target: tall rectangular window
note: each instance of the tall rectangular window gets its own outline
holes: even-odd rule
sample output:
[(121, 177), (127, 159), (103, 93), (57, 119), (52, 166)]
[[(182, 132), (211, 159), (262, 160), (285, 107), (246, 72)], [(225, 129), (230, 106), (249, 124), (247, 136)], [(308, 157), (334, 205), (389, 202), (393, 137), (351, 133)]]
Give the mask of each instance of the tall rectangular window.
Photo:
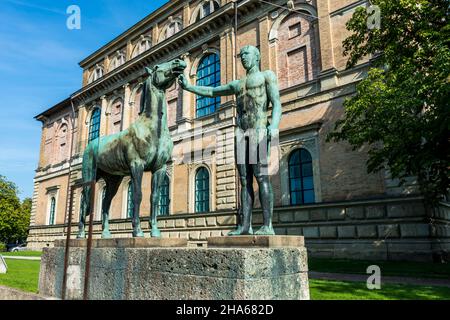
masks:
[(54, 196), (53, 198), (52, 196), (50, 205), (49, 220), (49, 225), (55, 225), (55, 220), (56, 200)]
[(169, 216), (170, 192), (169, 183), (169, 179), (166, 174), (163, 181), (163, 182), (160, 187), (160, 194), (158, 210), (158, 215), (161, 216)]
[(134, 194), (134, 190), (132, 182), (130, 182), (128, 187), (127, 198), (127, 216), (128, 218), (132, 218), (134, 213), (134, 200), (133, 202)]
[(89, 130), (89, 142), (90, 142), (98, 138), (100, 133), (100, 122), (101, 112), (100, 108), (95, 108), (92, 113)]
[(298, 149), (293, 151), (289, 158), (289, 181), (290, 199), (291, 205), (295, 205), (311, 203), (315, 203), (312, 159), (310, 153), (305, 149)]
[(197, 171), (195, 179), (195, 212), (200, 213), (209, 212), (210, 208), (209, 207), (209, 174), (206, 168), (202, 167)]
[[(202, 58), (200, 62), (197, 72), (197, 86), (206, 86), (215, 87), (219, 86), (221, 81), (220, 76), (220, 60), (218, 54), (210, 54)], [(215, 112), (220, 105), (220, 97), (213, 98), (201, 96), (197, 96), (196, 101), (196, 113), (197, 117), (205, 116)]]

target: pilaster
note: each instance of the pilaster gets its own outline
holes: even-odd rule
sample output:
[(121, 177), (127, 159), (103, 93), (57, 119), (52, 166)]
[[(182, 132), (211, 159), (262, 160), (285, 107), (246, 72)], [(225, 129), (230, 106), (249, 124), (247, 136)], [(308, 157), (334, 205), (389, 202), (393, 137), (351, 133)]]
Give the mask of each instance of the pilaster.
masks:
[(88, 113), (85, 106), (84, 105), (80, 105), (78, 109), (78, 135), (77, 137), (78, 141), (77, 141), (74, 153), (80, 153), (84, 150), (85, 142), (87, 139), (88, 130), (87, 125), (87, 113)]
[[(223, 85), (230, 82), (234, 80), (235, 56), (234, 58), (235, 47), (233, 39), (233, 29), (231, 28), (223, 32), (220, 36), (220, 50), (221, 72), (221, 84)], [(223, 96), (221, 102), (223, 104), (234, 99), (232, 96)]]
[(259, 42), (260, 47), (261, 59), (261, 70), (266, 70), (270, 69), (270, 52), (268, 35), (269, 33), (269, 20), (267, 14), (263, 15), (263, 16), (259, 17), (259, 30), (260, 38), (259, 36), (260, 44)]
[(108, 130), (108, 123), (107, 119), (108, 119), (106, 114), (107, 110), (107, 100), (106, 96), (102, 96), (101, 99), (101, 112), (100, 131), (100, 136), (104, 136), (107, 134)]
[(42, 130), (40, 146), (40, 154), (38, 167), (43, 168), (41, 167), (45, 167), (46, 163), (45, 154), (45, 144), (47, 132), (47, 129), (44, 121), (42, 125)]
[(329, 0), (317, 0), (317, 4), (318, 16), (322, 18), (318, 22), (319, 29), (320, 47), (320, 51), (322, 71), (325, 71), (336, 68), (335, 64), (333, 43), (332, 41), (331, 24), (330, 9), (330, 5)]
[(191, 12), (189, 2), (185, 2), (183, 9), (183, 28), (184, 28), (189, 25), (190, 21)]
[(122, 108), (122, 116), (123, 114), (122, 121), (122, 130), (126, 129), (130, 126), (131, 122), (131, 108), (129, 102), (131, 95), (131, 91), (129, 83), (128, 83), (123, 86), (124, 90), (124, 99)]

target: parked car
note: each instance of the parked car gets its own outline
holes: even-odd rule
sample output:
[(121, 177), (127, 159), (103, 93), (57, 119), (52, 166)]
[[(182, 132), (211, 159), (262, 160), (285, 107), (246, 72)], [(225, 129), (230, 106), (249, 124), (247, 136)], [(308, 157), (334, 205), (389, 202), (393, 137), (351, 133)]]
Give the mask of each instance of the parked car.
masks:
[(11, 247), (9, 251), (12, 252), (26, 251), (28, 250), (26, 246), (28, 245), (25, 243), (23, 244), (16, 245), (12, 247)]

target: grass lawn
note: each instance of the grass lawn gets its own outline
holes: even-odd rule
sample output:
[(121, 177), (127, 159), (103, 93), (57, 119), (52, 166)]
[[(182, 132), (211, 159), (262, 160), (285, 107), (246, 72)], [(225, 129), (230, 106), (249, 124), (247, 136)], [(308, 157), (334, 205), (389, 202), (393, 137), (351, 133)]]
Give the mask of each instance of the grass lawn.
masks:
[(415, 286), (411, 285), (391, 284), (386, 284), (382, 285), (380, 290), (370, 290), (366, 288), (366, 283), (356, 282), (330, 281), (326, 280), (310, 280), (310, 294), (312, 300), (450, 300), (450, 288), (446, 287)]
[[(381, 290), (368, 290), (365, 283), (321, 280), (317, 280), (311, 279), (310, 286), (311, 299), (316, 300), (382, 300), (441, 299), (450, 300), (450, 288), (444, 287), (435, 287), (406, 285), (388, 284), (382, 285)], [(38, 289), (38, 281), (40, 261), (22, 260), (13, 260), (7, 259), (8, 269), (7, 275), (0, 275), (0, 285), (16, 288), (22, 290), (36, 293)]]
[(38, 281), (39, 275), (40, 261), (26, 260), (17, 260), (5, 259), (7, 264), (8, 268), (7, 274), (0, 274), (0, 285), (14, 288), (19, 289), (25, 291), (32, 292), (36, 293), (38, 289)]
[(398, 276), (422, 278), (437, 278), (450, 279), (450, 263), (445, 264), (424, 262), (408, 262), (386, 261), (376, 261), (354, 260), (333, 259), (313, 258), (309, 258), (309, 270), (319, 272), (341, 273), (356, 274), (366, 274), (367, 267), (371, 265), (377, 265), (380, 267), (382, 276)]
[(21, 251), (19, 252), (0, 252), (0, 255), (5, 256), (17, 256), (34, 257), (41, 257), (42, 253), (41, 251)]

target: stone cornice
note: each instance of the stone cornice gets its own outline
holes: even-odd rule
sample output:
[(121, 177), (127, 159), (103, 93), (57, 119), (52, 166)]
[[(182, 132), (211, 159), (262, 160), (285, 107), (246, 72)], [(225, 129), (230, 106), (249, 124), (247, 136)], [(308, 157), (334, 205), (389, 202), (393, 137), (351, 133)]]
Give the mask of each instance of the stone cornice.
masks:
[(172, 12), (183, 8), (185, 0), (169, 0), (162, 6), (150, 14), (120, 35), (81, 61), (78, 65), (83, 68), (99, 59), (110, 52), (115, 46), (120, 45), (124, 45), (127, 43), (121, 43), (134, 34), (142, 31), (149, 28), (152, 24), (156, 24), (161, 22), (167, 16)]
[(330, 13), (330, 17), (333, 17), (337, 15), (341, 15), (359, 6), (366, 5), (370, 4), (368, 0), (360, 0), (349, 4)]
[(285, 130), (279, 132), (280, 137), (287, 136), (298, 133), (306, 132), (311, 131), (318, 131), (321, 127), (323, 123), (320, 121), (319, 121), (301, 127), (297, 127)]
[(71, 98), (78, 101), (92, 100), (93, 96), (98, 97), (100, 93), (104, 94), (108, 91), (113, 90), (127, 82), (133, 82), (134, 79), (144, 75), (144, 66), (152, 65), (178, 57), (204, 43), (220, 37), (220, 33), (226, 29), (234, 11), (233, 8), (233, 3), (229, 3), (199, 22), (187, 27), (177, 34), (168, 39), (161, 42), (156, 45), (143, 54), (127, 62), (123, 65), (94, 82), (84, 87), (73, 94)]
[[(55, 166), (48, 166), (45, 168), (36, 170), (36, 174), (34, 178), (35, 182), (39, 182), (53, 178), (68, 174), (70, 170), (69, 169), (69, 165), (67, 160), (63, 164), (59, 164)], [(81, 164), (82, 158), (79, 156), (77, 156), (72, 158), (72, 163), (71, 170), (81, 169)]]
[[(79, 63), (80, 67), (85, 68), (101, 59), (106, 55), (108, 55), (119, 47), (126, 45), (126, 41), (133, 37), (137, 36), (141, 33), (164, 21), (173, 14), (173, 13), (183, 9), (189, 2), (194, 2), (191, 0), (170, 0), (153, 12), (120, 35), (84, 59)], [(260, 2), (256, 0), (236, 0), (237, 6), (238, 4), (239, 15), (255, 11), (254, 9), (261, 6)], [(220, 9), (211, 14), (211, 16), (215, 15), (217, 12), (232, 10), (234, 16), (234, 9), (235, 5), (234, 1), (230, 1), (222, 6)], [(191, 24), (187, 26), (183, 26), (187, 29), (194, 27), (204, 21), (199, 21), (201, 22)], [(206, 20), (210, 17), (202, 19), (202, 20)], [(221, 9), (226, 8), (226, 10)]]

